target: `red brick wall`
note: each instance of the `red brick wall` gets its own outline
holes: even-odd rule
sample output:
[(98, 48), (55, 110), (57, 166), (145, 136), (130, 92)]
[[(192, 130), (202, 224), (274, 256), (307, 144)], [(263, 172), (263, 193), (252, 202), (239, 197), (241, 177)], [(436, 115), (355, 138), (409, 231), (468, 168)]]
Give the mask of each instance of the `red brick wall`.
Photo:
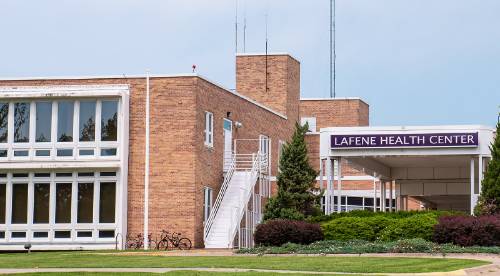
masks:
[(316, 117), (317, 131), (321, 128), (330, 127), (357, 126), (369, 126), (369, 105), (358, 99), (342, 99), (320, 100), (303, 100), (300, 101), (300, 117)]
[[(300, 63), (288, 55), (252, 55), (239, 55), (236, 59), (236, 89), (239, 93), (248, 97), (287, 116), (291, 121), (298, 121), (299, 113), (300, 77)], [(267, 92), (266, 89), (266, 58), (267, 60)]]

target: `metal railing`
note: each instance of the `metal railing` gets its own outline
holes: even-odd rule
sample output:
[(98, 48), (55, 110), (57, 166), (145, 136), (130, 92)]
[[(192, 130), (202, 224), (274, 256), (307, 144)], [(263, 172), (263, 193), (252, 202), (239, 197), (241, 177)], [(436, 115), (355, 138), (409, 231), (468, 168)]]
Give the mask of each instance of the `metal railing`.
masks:
[(214, 203), (208, 219), (207, 220), (205, 224), (204, 231), (204, 240), (208, 235), (212, 226), (221, 203), (227, 189), (230, 181), (235, 170), (236, 163), (235, 160), (235, 155), (233, 155), (233, 158), (224, 178), (224, 180), (220, 190), (217, 196), (215, 203)]

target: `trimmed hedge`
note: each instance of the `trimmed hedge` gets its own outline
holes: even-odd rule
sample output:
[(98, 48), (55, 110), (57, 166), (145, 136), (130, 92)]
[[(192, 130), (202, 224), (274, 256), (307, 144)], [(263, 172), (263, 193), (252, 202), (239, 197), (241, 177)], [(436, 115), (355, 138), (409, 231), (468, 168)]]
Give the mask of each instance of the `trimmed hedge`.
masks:
[(389, 224), (386, 228), (382, 230), (379, 236), (379, 239), (385, 241), (392, 241), (404, 239), (411, 239), (420, 238), (428, 241), (432, 240), (434, 227), (438, 222), (436, 214), (428, 213), (429, 214), (416, 215), (409, 217), (395, 220), (393, 223)]
[(440, 243), (451, 243), (462, 246), (500, 246), (500, 216), (481, 216), (477, 217), (467, 216), (445, 216), (440, 218), (438, 223), (434, 228), (433, 241)]
[(385, 213), (371, 213), (372, 215), (365, 211), (361, 211), (351, 216), (341, 216), (321, 224), (326, 240), (338, 240), (340, 241), (357, 240), (376, 241), (374, 240), (393, 241), (403, 239), (421, 238), (427, 240), (432, 240), (434, 227), (438, 223), (437, 218), (443, 214), (449, 214), (449, 212), (407, 212)]
[(382, 230), (386, 228), (389, 225), (395, 222), (395, 220), (381, 216), (376, 216), (372, 217), (345, 217), (332, 220), (329, 222), (322, 224), (322, 227), (326, 240), (338, 240), (342, 241), (355, 240), (361, 240), (372, 241), (376, 240)]
[(281, 245), (289, 242), (299, 244), (309, 244), (323, 239), (323, 234), (322, 230), (318, 224), (314, 224), (302, 221), (289, 220), (283, 219), (275, 219), (273, 220), (269, 220), (264, 223), (258, 225), (255, 231), (254, 238), (256, 245), (277, 246), (281, 246)]
[(465, 215), (465, 213), (456, 211), (443, 211), (439, 210), (419, 211), (408, 211), (386, 212), (375, 212), (367, 210), (354, 210), (349, 212), (333, 213), (329, 215), (324, 215), (312, 217), (307, 219), (308, 222), (316, 223), (320, 223), (329, 221), (340, 218), (347, 217), (368, 217), (381, 216), (396, 219), (400, 219), (409, 217), (417, 215), (428, 214), (433, 214), (437, 216), (437, 217), (455, 215)]

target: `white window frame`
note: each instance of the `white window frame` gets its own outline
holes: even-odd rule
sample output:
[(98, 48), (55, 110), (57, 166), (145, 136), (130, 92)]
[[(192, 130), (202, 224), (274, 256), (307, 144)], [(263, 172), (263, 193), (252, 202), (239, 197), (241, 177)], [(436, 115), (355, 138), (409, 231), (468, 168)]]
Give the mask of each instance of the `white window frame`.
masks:
[[(119, 160), (121, 152), (120, 148), (123, 124), (123, 105), (121, 97), (96, 97), (88, 98), (68, 97), (66, 98), (53, 99), (47, 98), (33, 98), (28, 100), (15, 98), (2, 98), (0, 101), (9, 104), (8, 123), (8, 134), (7, 143), (0, 143), (0, 150), (8, 150), (7, 157), (0, 158), (0, 162), (19, 161), (60, 161), (65, 160), (69, 161), (82, 160)], [(96, 101), (95, 122), (95, 137), (94, 141), (79, 141), (80, 101)], [(102, 101), (117, 101), (117, 141), (101, 141), (101, 125)], [(28, 102), (30, 106), (29, 135), (29, 141), (21, 143), (14, 143), (14, 104), (19, 102)], [(52, 102), (51, 131), (51, 142), (35, 142), (36, 138), (36, 102)], [(58, 133), (58, 103), (61, 101), (71, 101), (74, 103), (73, 114), (73, 130), (72, 128), (73, 141), (69, 142), (58, 142), (57, 131)], [(110, 156), (101, 156), (101, 149), (116, 149), (116, 155)], [(63, 149), (73, 150), (72, 156), (57, 156), (57, 151)], [(94, 150), (94, 154), (86, 156), (79, 156), (80, 149), (89, 149)], [(49, 156), (36, 156), (37, 150), (49, 150)], [(24, 151), (28, 151), (28, 156), (14, 156), (14, 151)]]
[(204, 217), (203, 221), (206, 222), (208, 219), (213, 206), (213, 189), (209, 187), (205, 186), (203, 190), (204, 192), (204, 196), (203, 207)]
[(212, 148), (214, 143), (214, 134), (213, 136), (214, 130), (214, 117), (212, 112), (206, 111), (205, 112), (205, 127), (204, 131), (205, 137), (204, 142), (205, 146)]
[[(116, 238), (99, 238), (99, 231), (106, 230), (113, 230), (116, 234), (122, 232), (120, 228), (122, 215), (120, 205), (122, 188), (119, 181), (120, 175), (118, 170), (116, 176), (100, 176), (98, 172), (85, 170), (86, 171), (71, 171), (72, 176), (62, 177), (56, 177), (56, 173), (65, 172), (71, 172), (69, 171), (50, 171), (50, 177), (35, 178), (34, 172), (19, 172), (22, 173), (27, 173), (29, 177), (13, 178), (13, 173), (7, 173), (7, 178), (0, 180), (1, 183), (6, 185), (6, 206), (5, 223), (0, 225), (0, 231), (5, 231), (5, 239), (0, 239), (5, 242), (32, 241), (39, 242), (60, 243), (90, 241), (94, 243), (114, 243)], [(116, 186), (115, 191), (115, 216), (114, 223), (99, 223), (99, 207), (100, 182), (114, 182)], [(71, 222), (67, 223), (55, 223), (56, 208), (56, 183), (72, 183), (71, 216)], [(78, 183), (94, 183), (93, 208), (93, 218), (92, 223), (77, 223), (78, 207)], [(27, 220), (27, 224), (12, 224), (12, 186), (18, 184), (28, 184)], [(42, 183), (45, 185), (50, 185), (49, 208), (49, 223), (34, 223), (34, 184)], [(77, 232), (83, 230), (92, 231), (92, 238), (77, 238)], [(70, 238), (55, 238), (55, 231), (71, 231)], [(33, 233), (39, 231), (48, 231), (48, 238), (34, 238)], [(11, 232), (26, 232), (26, 238), (11, 238)], [(94, 172), (94, 176), (78, 176), (78, 172)]]
[(307, 121), (309, 129), (307, 129), (311, 132), (315, 133), (316, 131), (316, 117), (301, 117), (301, 124), (303, 127), (306, 123)]

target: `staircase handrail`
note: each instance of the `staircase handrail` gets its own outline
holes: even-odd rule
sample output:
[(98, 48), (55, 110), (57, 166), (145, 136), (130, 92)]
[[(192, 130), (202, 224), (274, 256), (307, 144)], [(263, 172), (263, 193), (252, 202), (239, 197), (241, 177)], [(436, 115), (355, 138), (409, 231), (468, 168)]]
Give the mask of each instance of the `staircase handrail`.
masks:
[(209, 215), (209, 217), (205, 223), (204, 232), (204, 239), (207, 237), (214, 222), (215, 218), (220, 206), (222, 200), (228, 187), (228, 185), (230, 181), (235, 170), (236, 162), (236, 158), (234, 154), (233, 154), (232, 158), (231, 163), (224, 177), (224, 180), (216, 199), (216, 200)]
[[(252, 168), (250, 172), (250, 180), (252, 186), (246, 191), (247, 193), (244, 198), (244, 202), (246, 203), (241, 207), (237, 208), (238, 212), (237, 213), (237, 220), (241, 221), (241, 219), (243, 215), (244, 209), (246, 209), (248, 204), (249, 198), (250, 197), (257, 181), (253, 181), (254, 178), (258, 178), (258, 177), (260, 170), (260, 165), (261, 159), (260, 157), (261, 155), (259, 150), (256, 155), (255, 153), (252, 158), (253, 160), (252, 164)], [(231, 247), (232, 246), (237, 229), (240, 228), (238, 223), (234, 230), (235, 231), (230, 231), (229, 240), (229, 247)], [(233, 221), (233, 218), (231, 218), (231, 221)]]

